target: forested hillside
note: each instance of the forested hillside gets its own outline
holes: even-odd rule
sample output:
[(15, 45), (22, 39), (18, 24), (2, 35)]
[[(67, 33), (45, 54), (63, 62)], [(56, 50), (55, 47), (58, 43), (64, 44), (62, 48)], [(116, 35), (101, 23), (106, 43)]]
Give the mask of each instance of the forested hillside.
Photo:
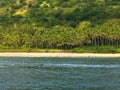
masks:
[[(86, 46), (86, 48), (90, 47), (91, 48), (95, 47), (93, 52), (102, 52), (101, 50), (103, 49), (107, 49), (108, 51), (107, 52), (120, 52), (120, 1), (118, 0), (0, 0), (0, 47), (1, 49), (18, 48), (27, 48), (52, 49), (71, 49), (76, 52), (76, 51), (81, 52), (88, 52), (80, 49)], [(106, 50), (104, 51), (103, 52), (106, 52)]]

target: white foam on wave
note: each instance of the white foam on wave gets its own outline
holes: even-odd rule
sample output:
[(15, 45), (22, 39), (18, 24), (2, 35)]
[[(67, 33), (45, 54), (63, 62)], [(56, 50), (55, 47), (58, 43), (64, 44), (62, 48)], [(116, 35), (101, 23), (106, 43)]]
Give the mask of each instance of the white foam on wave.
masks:
[(9, 67), (20, 67), (18, 66), (23, 67), (28, 67), (26, 66), (31, 67), (58, 67), (63, 68), (61, 67), (66, 68), (77, 68), (75, 67), (82, 68), (120, 68), (120, 64), (63, 64), (49, 63), (44, 63), (38, 64), (40, 63), (30, 63), (32, 64), (24, 63), (11, 63), (7, 64), (5, 63), (1, 63), (0, 66), (0, 68)]
[(43, 67), (64, 67), (71, 68), (75, 67), (88, 68), (120, 68), (120, 64), (99, 64), (95, 65), (83, 64), (43, 64)]

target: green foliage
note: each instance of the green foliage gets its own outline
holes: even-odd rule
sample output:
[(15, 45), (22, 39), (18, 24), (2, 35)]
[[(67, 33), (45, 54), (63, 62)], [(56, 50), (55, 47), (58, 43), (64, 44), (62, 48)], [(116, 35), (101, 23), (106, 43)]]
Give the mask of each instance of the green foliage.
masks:
[(117, 53), (120, 53), (120, 48), (118, 48), (117, 51)]
[(31, 51), (32, 48), (37, 48), (46, 49), (46, 51), (53, 48), (56, 49), (60, 49), (69, 50), (73, 49), (73, 52), (111, 52), (111, 53), (115, 52), (119, 52), (119, 49), (116, 50), (116, 48), (120, 48), (120, 5), (119, 7), (120, 1), (118, 0), (98, 0), (91, 0), (93, 1), (87, 0), (44, 0), (46, 1), (40, 0), (30, 0), (31, 2), (28, 0), (22, 1), (24, 0), (1, 0), (0, 3), (0, 44), (2, 49), (2, 47), (9, 48), (17, 48), (21, 47), (28, 48), (28, 51)]
[(92, 46), (82, 46), (84, 47), (79, 47), (72, 50), (72, 52), (83, 53), (114, 53), (118, 52), (119, 54), (119, 48), (118, 51), (115, 47), (111, 46), (98, 46), (100, 47)]
[[(50, 27), (58, 25), (62, 25), (67, 26), (77, 27), (77, 25), (83, 21), (89, 21), (93, 24), (100, 24), (109, 19), (114, 18), (120, 18), (120, 10), (119, 4), (120, 4), (119, 0), (117, 1), (109, 0), (105, 0), (101, 1), (95, 0), (90, 1), (88, 0), (62, 0), (64, 1), (58, 0), (43, 1), (35, 0), (37, 1), (31, 0), (30, 0), (31, 2), (27, 1), (29, 0), (22, 1), (24, 0), (1, 0), (0, 5), (0, 25), (8, 25), (16, 23), (24, 23), (32, 25), (34, 23), (35, 23), (37, 27)], [(19, 15), (18, 13), (19, 11)], [(16, 16), (17, 15), (19, 16)]]
[(73, 52), (82, 53), (98, 53), (96, 51), (96, 47), (94, 46), (82, 46), (80, 47), (75, 48), (71, 51)]
[(96, 51), (98, 52), (96, 53), (113, 53), (117, 52), (116, 48), (112, 46), (99, 46), (101, 47), (97, 47)]

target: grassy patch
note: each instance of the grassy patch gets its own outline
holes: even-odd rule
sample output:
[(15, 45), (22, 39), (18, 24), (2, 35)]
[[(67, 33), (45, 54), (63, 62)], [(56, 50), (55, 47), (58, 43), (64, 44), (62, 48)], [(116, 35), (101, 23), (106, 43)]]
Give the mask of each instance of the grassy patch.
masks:
[(115, 47), (111, 46), (101, 46), (97, 48), (99, 49), (95, 50), (99, 53), (116, 53), (117, 51)]
[(50, 53), (59, 52), (63, 53), (61, 52), (74, 53), (120, 53), (120, 48), (116, 48), (112, 46), (82, 46), (77, 48), (64, 50), (60, 49), (51, 49), (45, 48), (47, 49), (33, 48), (28, 48), (22, 47), (16, 48), (8, 47), (4, 47), (0, 48), (0, 52), (46, 52), (47, 53), (52, 52)]
[(117, 48), (117, 53), (120, 53), (120, 48)]
[(79, 47), (72, 50), (72, 52), (83, 53), (120, 53), (120, 49), (118, 49), (112, 46), (82, 46), (84, 47)]

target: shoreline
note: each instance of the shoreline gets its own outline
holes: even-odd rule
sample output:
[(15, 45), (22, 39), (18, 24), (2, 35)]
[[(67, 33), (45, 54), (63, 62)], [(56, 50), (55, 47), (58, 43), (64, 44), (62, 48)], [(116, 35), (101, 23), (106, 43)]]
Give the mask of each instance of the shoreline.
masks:
[(118, 53), (113, 54), (111, 53), (36, 53), (32, 52), (34, 53), (19, 52), (3, 52), (5, 53), (0, 53), (0, 57), (69, 57), (73, 58), (71, 57), (76, 58), (88, 58), (86, 57), (90, 58), (88, 57), (93, 58), (120, 58), (120, 54)]

